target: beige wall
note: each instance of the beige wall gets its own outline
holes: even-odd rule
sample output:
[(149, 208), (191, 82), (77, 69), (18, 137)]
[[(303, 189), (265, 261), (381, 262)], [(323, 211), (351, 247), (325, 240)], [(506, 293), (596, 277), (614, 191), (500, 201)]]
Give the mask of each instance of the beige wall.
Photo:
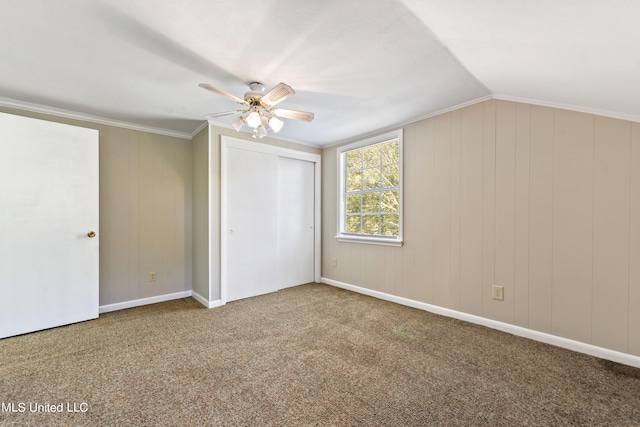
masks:
[(192, 139), (192, 169), (193, 191), (193, 237), (192, 241), (193, 247), (193, 291), (209, 301), (209, 259), (208, 255), (209, 247), (209, 219), (208, 215), (209, 195), (209, 130), (207, 126)]
[[(536, 330), (640, 356), (640, 155), (640, 124), (581, 113), (511, 102), (491, 100), (408, 125), (404, 129), (404, 246), (400, 248), (336, 242), (336, 147), (323, 150), (323, 277), (358, 286)], [(491, 300), (491, 285), (504, 285), (505, 301)], [(331, 258), (338, 258), (338, 267), (331, 267)]]
[[(99, 166), (100, 170), (100, 306), (191, 290), (192, 261), (191, 248), (191, 209), (192, 204), (191, 141), (187, 140), (109, 126), (50, 116), (7, 108), (0, 108), (4, 112), (91, 128), (99, 130), (100, 152)], [(152, 271), (157, 272), (157, 282), (149, 282), (147, 274)]]

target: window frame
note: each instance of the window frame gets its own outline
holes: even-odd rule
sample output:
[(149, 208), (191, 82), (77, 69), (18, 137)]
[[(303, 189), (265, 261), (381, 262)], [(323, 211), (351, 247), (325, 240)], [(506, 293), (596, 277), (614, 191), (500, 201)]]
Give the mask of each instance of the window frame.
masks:
[[(336, 240), (340, 242), (345, 242), (360, 243), (393, 246), (402, 246), (403, 242), (403, 129), (396, 130), (338, 147), (337, 152), (337, 227)], [(398, 159), (399, 177), (398, 190), (399, 194), (398, 207), (398, 236), (393, 236), (367, 235), (353, 234), (345, 232), (345, 221), (346, 165), (346, 152), (386, 142), (394, 139), (398, 139)]]

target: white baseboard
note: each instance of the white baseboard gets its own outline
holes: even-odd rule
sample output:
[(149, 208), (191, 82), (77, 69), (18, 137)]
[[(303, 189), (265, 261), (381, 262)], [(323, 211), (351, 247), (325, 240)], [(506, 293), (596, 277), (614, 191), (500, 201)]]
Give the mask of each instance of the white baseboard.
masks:
[(323, 277), (320, 282), (330, 285), (355, 292), (418, 309), (484, 326), (514, 335), (545, 343), (600, 358), (631, 366), (640, 368), (640, 357), (592, 345), (521, 327), (437, 306), (352, 285)]
[(193, 298), (197, 301), (203, 305), (208, 308), (213, 308), (220, 307), (224, 305), (221, 300), (218, 300), (210, 301), (205, 298), (199, 294), (195, 292), (192, 292), (192, 298)]
[(118, 303), (101, 306), (99, 308), (99, 313), (103, 313), (130, 308), (172, 300), (184, 298), (192, 296), (192, 291), (184, 291), (175, 293), (162, 295), (153, 297), (145, 298)]

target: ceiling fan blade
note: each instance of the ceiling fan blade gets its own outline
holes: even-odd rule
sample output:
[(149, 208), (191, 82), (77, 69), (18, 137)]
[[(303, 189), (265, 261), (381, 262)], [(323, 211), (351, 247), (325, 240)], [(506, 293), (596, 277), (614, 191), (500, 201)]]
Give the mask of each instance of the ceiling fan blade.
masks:
[(236, 102), (243, 105), (249, 105), (246, 101), (224, 91), (215, 88), (210, 85), (205, 83), (203, 83), (199, 84), (199, 86), (205, 89), (210, 91), (227, 98)]
[(314, 119), (314, 113), (300, 111), (284, 109), (274, 109), (273, 112), (274, 115), (280, 117), (298, 120), (301, 120), (309, 122)]
[(205, 117), (210, 118), (217, 118), (221, 117), (238, 113), (244, 111), (242, 110), (232, 110), (234, 111), (230, 111), (215, 113), (205, 115)]
[(261, 101), (264, 104), (271, 106), (276, 104), (284, 100), (294, 94), (296, 93), (291, 87), (281, 82), (264, 95), (262, 96)]

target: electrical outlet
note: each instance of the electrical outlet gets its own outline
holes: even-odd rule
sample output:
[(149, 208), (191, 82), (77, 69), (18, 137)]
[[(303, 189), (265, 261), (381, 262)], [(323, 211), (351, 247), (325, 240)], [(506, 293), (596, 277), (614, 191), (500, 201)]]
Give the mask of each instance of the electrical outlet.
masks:
[(497, 300), (503, 301), (504, 299), (504, 288), (503, 286), (493, 285), (492, 288), (492, 299)]
[(337, 258), (332, 258), (332, 267), (337, 267)]
[(152, 282), (156, 281), (157, 280), (157, 276), (156, 272), (150, 272), (149, 275), (149, 281)]

